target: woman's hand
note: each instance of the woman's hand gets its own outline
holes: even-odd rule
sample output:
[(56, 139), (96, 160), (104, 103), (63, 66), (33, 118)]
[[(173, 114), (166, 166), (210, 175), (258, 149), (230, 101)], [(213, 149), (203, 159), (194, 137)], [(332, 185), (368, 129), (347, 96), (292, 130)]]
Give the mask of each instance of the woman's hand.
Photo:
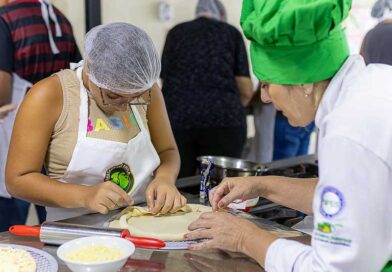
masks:
[(236, 177), (234, 178), (226, 178), (216, 187), (211, 190), (209, 194), (210, 203), (214, 210), (227, 207), (230, 203), (237, 199), (248, 198), (252, 198), (257, 197), (261, 195), (261, 182), (259, 181), (260, 177)]
[(112, 182), (108, 181), (92, 186), (84, 186), (84, 199), (84, 207), (90, 210), (98, 212), (102, 214), (106, 214), (110, 211), (126, 205), (132, 205), (133, 201), (131, 197), (121, 188), (117, 185)]
[(10, 105), (5, 105), (0, 107), (0, 124), (4, 123), (3, 122), (3, 118), (6, 117), (7, 114), (12, 111), (16, 109), (17, 106), (13, 104), (8, 104)]
[(156, 178), (148, 185), (146, 192), (146, 200), (150, 211), (154, 214), (160, 213), (165, 214), (169, 212), (173, 213), (177, 211), (181, 208), (186, 205), (187, 201), (185, 197), (180, 194), (174, 183), (168, 181), (163, 178)]
[(190, 245), (190, 249), (196, 250), (213, 248), (217, 248), (237, 252), (242, 252), (243, 244), (246, 240), (248, 236), (253, 234), (258, 227), (246, 219), (239, 218), (225, 212), (210, 212), (208, 213), (203, 213), (198, 220), (189, 225), (189, 229), (191, 232), (185, 235), (185, 240), (211, 239), (207, 241)]
[(209, 240), (199, 243), (190, 245), (189, 249), (194, 250), (209, 249), (213, 248), (243, 253), (253, 258), (263, 267), (267, 250), (271, 243), (277, 239), (278, 237), (258, 227), (250, 221), (224, 212), (211, 212), (209, 213), (203, 213), (198, 220), (192, 223), (189, 227), (190, 233), (186, 234), (184, 238), (188, 240), (208, 239)]

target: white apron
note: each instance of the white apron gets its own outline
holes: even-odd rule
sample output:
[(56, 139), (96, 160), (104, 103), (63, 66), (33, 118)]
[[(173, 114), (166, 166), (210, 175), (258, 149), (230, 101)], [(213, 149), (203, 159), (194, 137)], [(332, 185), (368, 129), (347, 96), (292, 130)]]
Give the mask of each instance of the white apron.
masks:
[(12, 76), (12, 93), (11, 104), (16, 104), (18, 108), (9, 113), (4, 119), (4, 123), (0, 125), (0, 197), (11, 198), (5, 187), (5, 169), (10, 141), (17, 110), (22, 102), (27, 91), (32, 85), (31, 83), (21, 78), (17, 74), (13, 73)]
[[(151, 141), (150, 136), (135, 105), (131, 107), (133, 113), (140, 129), (140, 133), (127, 143), (117, 142), (87, 137), (88, 115), (88, 96), (82, 80), (82, 67), (79, 67), (76, 72), (80, 82), (80, 117), (78, 135), (78, 139), (69, 165), (61, 180), (63, 182), (92, 186), (113, 178), (119, 181), (123, 187), (132, 197), (135, 203), (140, 203), (145, 201), (145, 191), (152, 178), (153, 171), (160, 165), (160, 159)], [(47, 207), (47, 221), (60, 220), (86, 214), (90, 212), (86, 209), (81, 208), (77, 209), (55, 208)], [(130, 181), (126, 187), (127, 180)]]

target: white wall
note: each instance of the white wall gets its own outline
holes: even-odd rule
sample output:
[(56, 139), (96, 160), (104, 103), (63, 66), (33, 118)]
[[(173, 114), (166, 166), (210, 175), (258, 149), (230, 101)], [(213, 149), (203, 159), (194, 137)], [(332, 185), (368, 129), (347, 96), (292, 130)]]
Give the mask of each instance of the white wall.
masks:
[[(175, 15), (173, 20), (166, 22), (160, 22), (158, 18), (158, 6), (159, 0), (102, 0), (102, 23), (117, 22), (126, 22), (131, 23), (142, 28), (150, 35), (159, 51), (163, 49), (166, 34), (168, 30), (178, 23), (194, 19), (195, 9), (197, 0), (165, 0), (173, 7)], [(82, 52), (83, 38), (85, 30), (85, 9), (83, 0), (52, 0), (52, 3), (62, 11), (68, 18), (71, 22), (73, 26), (77, 42)], [(239, 21), (241, 10), (242, 0), (222, 0), (227, 10), (229, 23), (233, 24), (239, 28)]]
[(84, 0), (51, 0), (54, 5), (62, 11), (72, 24), (74, 33), (75, 36), (80, 49), (82, 50), (83, 43), (83, 39), (85, 32), (85, 11)]
[(346, 31), (350, 47), (350, 53), (354, 54), (359, 52), (363, 39), (365, 35), (378, 21), (372, 18), (371, 18), (370, 14), (372, 5), (377, 0), (354, 0), (350, 15), (346, 23)]
[[(197, 0), (166, 0), (174, 9), (175, 15), (174, 19), (169, 22), (160, 22), (158, 19), (158, 6), (159, 0), (102, 0), (102, 19), (103, 23), (116, 22), (128, 22), (136, 25), (144, 29), (152, 38), (159, 51), (161, 51), (163, 47), (167, 31), (176, 24), (193, 19)], [(351, 14), (346, 23), (350, 46), (352, 53), (358, 53), (364, 34), (377, 22), (370, 18), (370, 8), (376, 0), (354, 0)], [(64, 12), (73, 25), (77, 43), (83, 52), (83, 39), (85, 31), (85, 13), (84, 0), (51, 0), (57, 7)], [(227, 10), (229, 23), (239, 28), (239, 21), (241, 10), (242, 0), (221, 0), (224, 4)]]

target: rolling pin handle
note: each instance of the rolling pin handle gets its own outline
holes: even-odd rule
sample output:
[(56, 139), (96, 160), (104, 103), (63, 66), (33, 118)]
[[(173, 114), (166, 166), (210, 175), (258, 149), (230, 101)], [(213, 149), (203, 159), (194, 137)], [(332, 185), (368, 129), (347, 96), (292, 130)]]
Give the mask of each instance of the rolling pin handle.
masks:
[(139, 237), (133, 236), (130, 234), (129, 230), (125, 229), (121, 231), (121, 238), (123, 238), (131, 242), (137, 247), (147, 248), (152, 249), (157, 249), (165, 247), (165, 242), (161, 240), (152, 238)]
[(40, 235), (40, 231), (41, 227), (37, 226), (16, 225), (15, 225), (9, 228), (9, 232), (13, 234), (13, 235), (22, 236), (39, 237)]
[(121, 238), (127, 238), (125, 237), (130, 236), (130, 233), (128, 229), (125, 229), (121, 231)]

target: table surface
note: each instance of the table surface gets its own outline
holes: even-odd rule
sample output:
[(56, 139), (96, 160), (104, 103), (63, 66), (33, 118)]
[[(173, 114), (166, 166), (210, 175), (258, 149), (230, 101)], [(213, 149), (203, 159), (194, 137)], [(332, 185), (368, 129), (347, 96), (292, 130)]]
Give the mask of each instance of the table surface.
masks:
[[(149, 250), (137, 248), (134, 254), (128, 259), (127, 263), (121, 271), (185, 271), (260, 271), (264, 271), (259, 265), (245, 255), (217, 250), (190, 251), (188, 250), (172, 250), (168, 251), (158, 250)], [(18, 237), (13, 235), (8, 232), (0, 233), (0, 243), (24, 245), (44, 250), (56, 258), (59, 264), (59, 272), (70, 271), (64, 263), (58, 259), (56, 254), (57, 246), (43, 245), (38, 238), (32, 237)], [(110, 218), (119, 213), (119, 209), (106, 215), (96, 214), (91, 214), (60, 221), (63, 222), (100, 227), (104, 227)], [(252, 221), (260, 227), (267, 230), (275, 230), (279, 229), (289, 231), (295, 231), (291, 229), (273, 222), (244, 213), (238, 211), (237, 216), (244, 217)], [(309, 244), (310, 236), (305, 235), (299, 237), (291, 238), (301, 242)], [(197, 202), (197, 199), (187, 194), (188, 202), (193, 203)]]

